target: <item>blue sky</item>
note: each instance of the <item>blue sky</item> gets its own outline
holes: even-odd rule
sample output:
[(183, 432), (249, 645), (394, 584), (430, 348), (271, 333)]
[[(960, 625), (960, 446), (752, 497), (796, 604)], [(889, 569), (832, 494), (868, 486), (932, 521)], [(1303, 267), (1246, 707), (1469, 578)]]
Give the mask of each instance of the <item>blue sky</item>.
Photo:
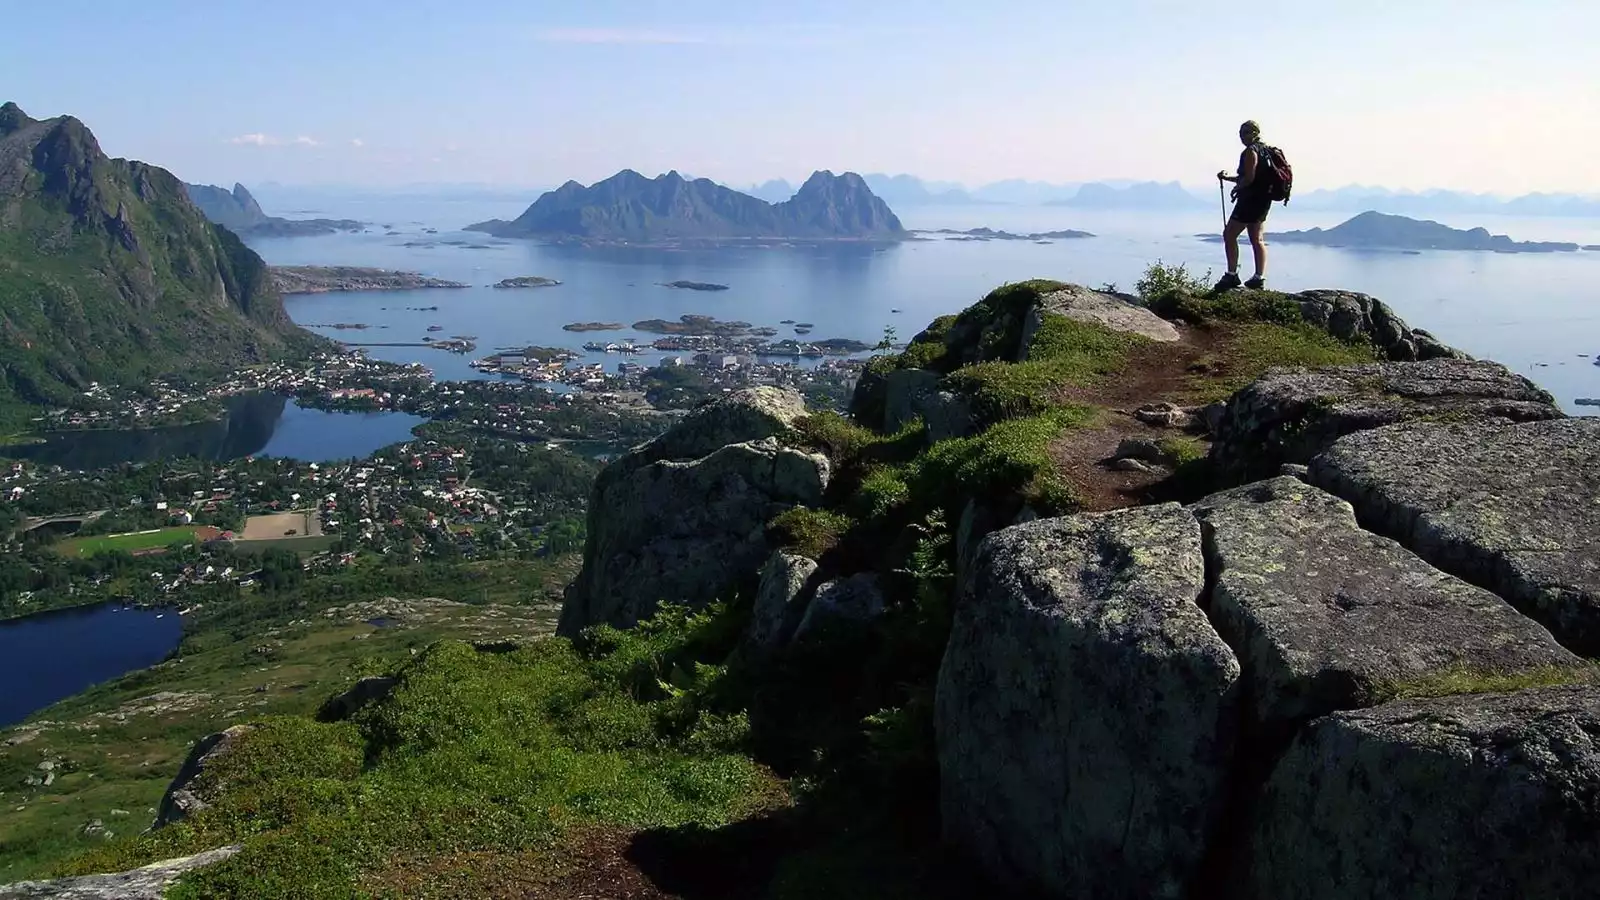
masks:
[(1298, 182), (1326, 186), (1355, 183), (1517, 192), (1540, 190), (1600, 191), (1600, 3), (1595, 0), (1282, 0), (1237, 4), (1142, 0), (1084, 3), (1067, 0), (813, 0), (773, 4), (765, 0), (581, 1), (272, 0), (58, 0), (8, 4), (0, 47), (0, 100), (14, 99), (36, 117), (70, 113), (89, 123), (109, 153), (157, 162), (190, 181), (367, 184), (466, 182), (536, 185), (595, 180), (628, 166), (652, 175), (670, 168), (740, 184), (770, 177), (801, 178), (814, 169), (902, 172), (972, 184), (1013, 177), (1058, 181), (1136, 177), (1202, 183), (1237, 159), (1236, 123), (1255, 117), (1295, 161)]

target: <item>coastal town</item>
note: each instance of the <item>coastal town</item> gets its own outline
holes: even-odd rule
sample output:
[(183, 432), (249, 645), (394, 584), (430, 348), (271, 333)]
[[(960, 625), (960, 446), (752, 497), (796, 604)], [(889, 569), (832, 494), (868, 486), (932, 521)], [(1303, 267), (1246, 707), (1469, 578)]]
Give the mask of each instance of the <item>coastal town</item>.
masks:
[(260, 585), (265, 567), (293, 571), (414, 563), (427, 559), (537, 558), (569, 552), (581, 545), (587, 490), (600, 463), (558, 446), (471, 437), (453, 441), (419, 439), (382, 450), (364, 459), (333, 464), (280, 459), (173, 460), (85, 472), (16, 461), (0, 472), (0, 618), (105, 600), (189, 608), (196, 599), (190, 589), (224, 586), (246, 593)]
[[(865, 362), (834, 350), (752, 353), (711, 340), (687, 336), (658, 340), (686, 353), (663, 357), (655, 368), (634, 361), (637, 350), (603, 345), (608, 361), (580, 361), (578, 354), (556, 348), (533, 347), (499, 353), (474, 362), (473, 367), (485, 377), (498, 376), (490, 390), (477, 381), (439, 381), (426, 365), (375, 360), (360, 348), (321, 353), (305, 361), (273, 363), (241, 369), (215, 383), (202, 385), (157, 380), (137, 387), (91, 384), (74, 406), (44, 410), (33, 421), (35, 432), (158, 427), (214, 420), (224, 415), (229, 398), (268, 392), (294, 398), (306, 408), (400, 411), (430, 417), (470, 418), (463, 413), (511, 404), (535, 407), (552, 404), (650, 410), (649, 387), (658, 380), (695, 384), (703, 395), (757, 385), (791, 386), (839, 404)], [(799, 357), (828, 356), (812, 367), (799, 364)], [(544, 434), (517, 430), (519, 436), (538, 439)], [(791, 349), (781, 342), (773, 348)]]

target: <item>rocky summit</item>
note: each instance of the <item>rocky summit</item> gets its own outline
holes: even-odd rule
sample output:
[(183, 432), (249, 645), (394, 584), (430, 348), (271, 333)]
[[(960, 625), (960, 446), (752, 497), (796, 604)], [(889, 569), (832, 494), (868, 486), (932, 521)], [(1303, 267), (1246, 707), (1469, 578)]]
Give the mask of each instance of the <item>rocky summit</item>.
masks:
[[(1596, 724), (1600, 535), (1600, 423), (1566, 418), (1547, 392), (1495, 362), (1474, 360), (1407, 324), (1375, 298), (1345, 292), (1137, 298), (1044, 281), (1007, 288), (918, 335), (904, 353), (869, 365), (852, 408), (879, 436), (853, 454), (791, 400), (740, 398), (698, 413), (662, 440), (613, 464), (597, 488), (586, 569), (568, 602), (564, 630), (635, 621), (667, 595), (753, 597), (742, 649), (748, 660), (812, 651), (814, 622), (863, 633), (885, 629), (920, 602), (872, 554), (890, 554), (908, 511), (929, 508), (951, 528), (953, 611), (930, 708), (942, 837), (1003, 889), (1066, 898), (1569, 896), (1596, 873), (1583, 837), (1600, 827)], [(1266, 365), (1208, 408), (1194, 403), (1208, 377), (1189, 365), (1179, 388), (1161, 388), (1162, 372), (1199, 343), (1225, 358), (1212, 377), (1237, 378), (1229, 348), (1267, 335), (1276, 347), (1333, 341), (1307, 357), (1348, 363)], [(755, 524), (788, 506), (827, 537), (761, 532)], [(760, 468), (765, 482), (746, 473), (672, 482), (724, 454)], [(1140, 494), (1104, 492), (1124, 472), (1157, 472)], [(803, 489), (769, 480), (788, 464), (805, 477)], [(1015, 467), (995, 482), (977, 460)]]
[[(566, 593), (557, 638), (503, 646), (433, 645), (396, 671), (352, 682), (308, 718), (246, 722), (198, 741), (144, 842), (63, 870), (69, 875), (241, 846), (227, 863), (186, 875), (187, 885), (268, 885), (289, 858), (332, 895), (446, 885), (453, 896), (529, 895), (555, 878), (574, 896), (896, 896), (1140, 900), (1586, 897), (1600, 878), (1600, 543), (1600, 420), (1567, 418), (1543, 390), (1492, 361), (1473, 360), (1402, 321), (1378, 299), (1340, 291), (1199, 293), (1176, 287), (1137, 297), (1040, 280), (1005, 285), (865, 366), (846, 417), (780, 387), (749, 388), (693, 410), (660, 436), (610, 461), (591, 490), (582, 569)], [(417, 857), (414, 820), (449, 837), (449, 855)]]

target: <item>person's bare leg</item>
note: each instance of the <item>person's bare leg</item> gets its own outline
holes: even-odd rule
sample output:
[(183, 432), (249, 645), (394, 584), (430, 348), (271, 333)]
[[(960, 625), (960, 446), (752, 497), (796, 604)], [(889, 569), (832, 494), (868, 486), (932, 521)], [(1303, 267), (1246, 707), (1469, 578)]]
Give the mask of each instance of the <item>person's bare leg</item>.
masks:
[(1266, 272), (1267, 254), (1263, 231), (1264, 223), (1259, 222), (1249, 225), (1247, 229), (1253, 252), (1253, 260), (1255, 268), (1255, 278), (1264, 280)]
[(1228, 273), (1237, 273), (1239, 258), (1238, 237), (1245, 228), (1242, 224), (1230, 219), (1227, 223), (1223, 235), (1223, 239)]

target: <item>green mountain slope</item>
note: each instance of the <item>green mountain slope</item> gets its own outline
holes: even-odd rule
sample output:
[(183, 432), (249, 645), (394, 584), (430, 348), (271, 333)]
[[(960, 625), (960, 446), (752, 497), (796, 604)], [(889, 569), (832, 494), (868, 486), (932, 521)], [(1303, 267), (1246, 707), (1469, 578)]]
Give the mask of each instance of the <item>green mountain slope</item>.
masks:
[(306, 352), (319, 340), (293, 325), (270, 284), (264, 262), (232, 233), (210, 224), (188, 198), (183, 184), (167, 171), (141, 162), (107, 158), (89, 129), (72, 116), (34, 121), (12, 102), (0, 107), (0, 341), (7, 350), (0, 358), (0, 418), (21, 404), (62, 404), (95, 381), (131, 386), (166, 375), (206, 376), (242, 364)]

